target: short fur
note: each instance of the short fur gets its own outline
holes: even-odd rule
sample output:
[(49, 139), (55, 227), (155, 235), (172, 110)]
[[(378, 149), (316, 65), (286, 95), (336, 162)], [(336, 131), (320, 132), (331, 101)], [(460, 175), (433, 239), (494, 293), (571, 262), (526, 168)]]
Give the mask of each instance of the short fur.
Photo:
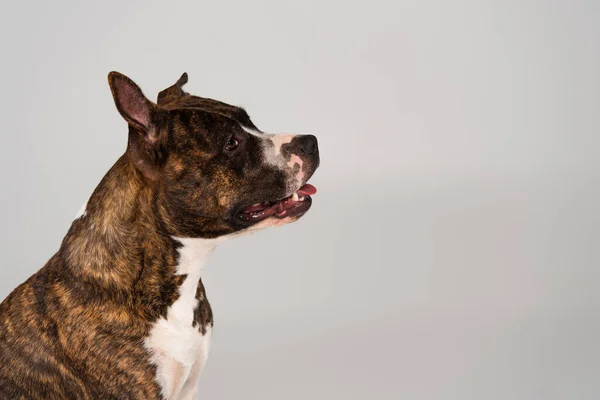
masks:
[[(262, 227), (279, 225), (296, 220), (305, 212), (281, 219), (270, 218), (255, 224), (235, 218), (243, 207), (268, 200), (281, 199), (295, 192), (313, 173), (319, 162), (318, 152), (304, 154), (300, 151), (302, 135), (282, 146), (281, 157), (286, 161), (295, 154), (302, 154), (302, 163), (278, 167), (264, 160), (269, 138), (249, 134), (244, 128), (259, 132), (244, 110), (221, 102), (187, 94), (182, 88), (188, 78), (186, 73), (173, 85), (160, 93), (156, 104), (148, 100), (132, 80), (114, 71), (108, 77), (117, 108), (129, 125), (128, 148), (108, 172), (94, 191), (80, 216), (73, 222), (58, 251), (43, 268), (13, 291), (0, 305), (0, 399), (168, 399), (157, 377), (157, 366), (147, 345), (149, 335), (160, 319), (166, 320), (169, 310), (181, 295), (180, 289), (188, 276), (177, 271), (181, 259), (182, 238), (211, 240), (228, 237)], [(201, 279), (194, 286), (196, 303), (191, 316), (193, 327), (203, 336), (212, 327), (213, 317)], [(224, 150), (233, 137), (239, 144), (234, 151)], [(299, 182), (296, 178), (300, 171), (306, 178)]]

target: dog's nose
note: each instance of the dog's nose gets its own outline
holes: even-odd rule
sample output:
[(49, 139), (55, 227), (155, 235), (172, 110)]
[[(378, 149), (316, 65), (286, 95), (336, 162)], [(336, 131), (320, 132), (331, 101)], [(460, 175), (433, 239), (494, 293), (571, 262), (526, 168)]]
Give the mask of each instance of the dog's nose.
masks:
[(313, 135), (302, 135), (300, 146), (302, 151), (303, 152), (310, 155), (314, 154), (317, 150), (318, 146), (317, 138)]

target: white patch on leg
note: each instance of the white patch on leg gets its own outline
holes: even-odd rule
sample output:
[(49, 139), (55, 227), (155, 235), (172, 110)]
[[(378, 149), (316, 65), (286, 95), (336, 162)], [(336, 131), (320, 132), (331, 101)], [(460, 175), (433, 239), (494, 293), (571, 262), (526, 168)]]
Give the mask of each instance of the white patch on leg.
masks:
[(208, 326), (201, 345), (198, 349), (198, 353), (196, 355), (196, 360), (180, 393), (179, 400), (194, 400), (197, 393), (199, 379), (207, 360), (212, 336), (212, 328)]
[(156, 379), (165, 398), (171, 400), (179, 399), (180, 394), (189, 378), (193, 375), (199, 375), (207, 357), (210, 340), (210, 326), (206, 327), (206, 334), (202, 335), (198, 326), (193, 327), (194, 310), (197, 306), (196, 291), (207, 258), (222, 239), (202, 239), (174, 238), (184, 246), (179, 249), (179, 261), (177, 268), (177, 275), (187, 274), (186, 278), (179, 289), (180, 296), (168, 309), (166, 319), (162, 318), (156, 321), (145, 341), (145, 346), (151, 353), (151, 361), (156, 367)]

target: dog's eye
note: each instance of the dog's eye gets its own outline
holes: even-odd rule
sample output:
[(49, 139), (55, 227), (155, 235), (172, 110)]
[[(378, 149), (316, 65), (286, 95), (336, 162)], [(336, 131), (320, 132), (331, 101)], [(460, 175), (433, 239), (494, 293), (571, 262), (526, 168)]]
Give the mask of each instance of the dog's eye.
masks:
[(235, 137), (231, 137), (224, 148), (228, 151), (232, 151), (239, 146), (239, 142)]

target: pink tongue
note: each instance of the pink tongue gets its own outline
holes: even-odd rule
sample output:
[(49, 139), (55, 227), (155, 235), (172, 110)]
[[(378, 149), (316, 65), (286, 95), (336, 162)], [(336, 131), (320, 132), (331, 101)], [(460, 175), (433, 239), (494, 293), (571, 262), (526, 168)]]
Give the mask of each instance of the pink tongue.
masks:
[(303, 195), (306, 196), (315, 194), (317, 191), (317, 190), (313, 185), (309, 184), (306, 184), (300, 188), (297, 192), (299, 195)]

